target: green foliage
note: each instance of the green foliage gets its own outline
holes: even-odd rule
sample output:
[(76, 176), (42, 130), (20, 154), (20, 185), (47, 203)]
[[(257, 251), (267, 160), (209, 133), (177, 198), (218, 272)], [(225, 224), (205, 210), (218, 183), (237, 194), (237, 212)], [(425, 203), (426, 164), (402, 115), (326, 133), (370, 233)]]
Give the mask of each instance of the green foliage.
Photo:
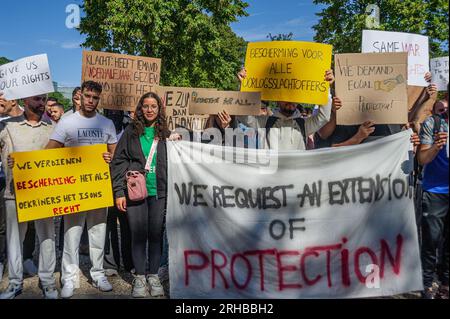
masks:
[(71, 106), (71, 100), (64, 97), (62, 93), (60, 92), (53, 92), (48, 94), (48, 97), (53, 97), (57, 99), (59, 103), (63, 105), (64, 106), (64, 110), (67, 111)]
[(13, 62), (5, 57), (0, 57), (0, 65), (7, 64), (5, 63)]
[(95, 50), (162, 58), (161, 84), (168, 86), (213, 87), (221, 89), (237, 89), (235, 75), (242, 65), (245, 54), (246, 44), (244, 40), (234, 34), (229, 25), (240, 17), (249, 15), (244, 11), (248, 5), (245, 1), (239, 0), (136, 0), (132, 1), (124, 0), (84, 0), (83, 8), (86, 16), (82, 18), (79, 31), (87, 36), (83, 46)]
[(430, 57), (436, 57), (448, 54), (448, 34), (449, 30), (448, 15), (449, 4), (447, 0), (405, 0), (401, 1), (395, 0), (314, 0), (314, 4), (321, 4), (327, 6), (318, 14), (319, 22), (313, 27), (316, 32), (314, 40), (318, 42), (332, 44), (336, 53), (342, 53), (361, 52), (362, 29), (366, 29), (365, 22), (367, 17), (365, 10), (368, 4), (376, 4), (380, 9), (380, 26), (378, 30), (415, 33), (429, 36)]

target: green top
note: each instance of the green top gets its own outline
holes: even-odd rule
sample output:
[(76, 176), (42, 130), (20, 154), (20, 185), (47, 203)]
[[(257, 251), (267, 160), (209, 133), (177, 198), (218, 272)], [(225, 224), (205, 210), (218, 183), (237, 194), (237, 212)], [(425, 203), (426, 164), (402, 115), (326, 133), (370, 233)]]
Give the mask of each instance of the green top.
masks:
[[(146, 176), (146, 184), (149, 197), (150, 196), (157, 196), (156, 169), (156, 156), (157, 152), (155, 150), (153, 158), (150, 165), (150, 170)], [(155, 131), (154, 127), (145, 127), (144, 134), (140, 137), (140, 141), (143, 153), (146, 159), (148, 158), (155, 135)]]

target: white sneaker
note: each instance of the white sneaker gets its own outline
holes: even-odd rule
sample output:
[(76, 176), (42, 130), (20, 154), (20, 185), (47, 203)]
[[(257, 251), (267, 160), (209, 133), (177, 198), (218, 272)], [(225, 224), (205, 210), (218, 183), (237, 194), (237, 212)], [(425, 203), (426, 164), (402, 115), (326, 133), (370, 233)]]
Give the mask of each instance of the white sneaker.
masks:
[(8, 299), (13, 299), (22, 293), (23, 287), (22, 285), (17, 285), (9, 284), (7, 288), (4, 292), (0, 294), (0, 298), (1, 300)]
[(150, 274), (148, 275), (147, 276), (147, 280), (149, 287), (149, 289), (151, 296), (155, 297), (164, 296), (164, 291), (163, 287), (160, 282), (159, 278), (157, 274)]
[(107, 276), (103, 276), (94, 281), (93, 279), (93, 286), (103, 292), (107, 292), (112, 291), (113, 288), (106, 277)]
[(43, 290), (44, 298), (47, 299), (58, 299), (58, 293), (57, 289), (53, 286), (47, 286), (49, 287), (45, 287), (41, 290)]
[(146, 279), (144, 275), (138, 275), (133, 279), (132, 286), (132, 297), (135, 298), (142, 298), (146, 297), (147, 290), (147, 286)]
[(61, 298), (66, 298), (64, 299), (70, 298), (73, 296), (74, 292), (74, 284), (70, 281), (71, 282), (66, 282), (61, 290)]
[(23, 273), (31, 276), (35, 276), (38, 274), (38, 270), (34, 263), (32, 259), (28, 259), (23, 262)]

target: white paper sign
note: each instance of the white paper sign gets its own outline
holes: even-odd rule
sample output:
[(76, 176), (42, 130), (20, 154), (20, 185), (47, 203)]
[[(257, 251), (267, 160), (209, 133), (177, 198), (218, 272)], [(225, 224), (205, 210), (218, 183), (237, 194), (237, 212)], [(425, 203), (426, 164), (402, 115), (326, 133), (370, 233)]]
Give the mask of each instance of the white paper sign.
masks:
[[(422, 290), (422, 277), (412, 190), (409, 186), (409, 171), (414, 168), (409, 156), (411, 129), (370, 143), (354, 146), (305, 151), (284, 151), (269, 155), (263, 150), (252, 150), (186, 142), (168, 142), (168, 189), (167, 226), (169, 245), (170, 294), (172, 298), (353, 298), (393, 295), (406, 292)], [(273, 174), (263, 174), (261, 168), (273, 168)]]
[(432, 83), (436, 84), (438, 88), (438, 91), (447, 91), (447, 87), (449, 82), (449, 57), (447, 56), (448, 57), (443, 57), (431, 59), (430, 62), (430, 67), (432, 75)]
[(408, 85), (421, 86), (428, 86), (428, 84), (424, 78), (425, 73), (429, 71), (429, 50), (428, 37), (420, 35), (407, 33), (370, 30), (363, 30), (362, 41), (362, 53), (375, 53), (398, 52), (408, 52)]
[(41, 54), (20, 59), (0, 66), (0, 92), (3, 92), (5, 99), (10, 100), (18, 99), (47, 93), (54, 92), (54, 88), (50, 72), (47, 56), (47, 54)]

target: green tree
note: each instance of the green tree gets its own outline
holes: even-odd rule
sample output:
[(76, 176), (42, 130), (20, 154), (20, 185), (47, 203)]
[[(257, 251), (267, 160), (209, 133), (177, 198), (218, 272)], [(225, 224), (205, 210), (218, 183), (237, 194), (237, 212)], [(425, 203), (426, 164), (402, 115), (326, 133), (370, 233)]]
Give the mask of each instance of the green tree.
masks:
[(248, 15), (245, 10), (248, 5), (245, 1), (239, 0), (120, 0), (85, 0), (83, 6), (86, 16), (82, 18), (79, 29), (80, 33), (86, 35), (86, 40), (82, 46), (96, 50), (162, 58), (161, 85), (201, 87), (216, 87), (222, 89), (237, 89), (237, 84), (234, 76), (242, 64), (245, 53), (246, 44), (244, 40), (234, 34), (229, 25), (240, 17)]
[(48, 94), (48, 97), (53, 97), (57, 99), (59, 103), (63, 105), (64, 106), (64, 110), (67, 111), (71, 106), (71, 100), (64, 97), (62, 93), (60, 92), (53, 92)]
[(0, 57), (0, 65), (6, 64), (7, 63), (12, 62), (12, 61), (5, 57)]
[(431, 57), (441, 56), (448, 52), (448, 34), (449, 30), (448, 19), (449, 4), (447, 0), (405, 0), (401, 1), (393, 0), (314, 0), (315, 4), (326, 5), (319, 14), (319, 22), (313, 27), (316, 32), (314, 40), (318, 42), (332, 44), (336, 53), (357, 52), (361, 51), (362, 30), (366, 28), (365, 23), (367, 15), (365, 11), (368, 4), (376, 4), (380, 9), (380, 23), (379, 30), (415, 33), (429, 36), (430, 52)]

